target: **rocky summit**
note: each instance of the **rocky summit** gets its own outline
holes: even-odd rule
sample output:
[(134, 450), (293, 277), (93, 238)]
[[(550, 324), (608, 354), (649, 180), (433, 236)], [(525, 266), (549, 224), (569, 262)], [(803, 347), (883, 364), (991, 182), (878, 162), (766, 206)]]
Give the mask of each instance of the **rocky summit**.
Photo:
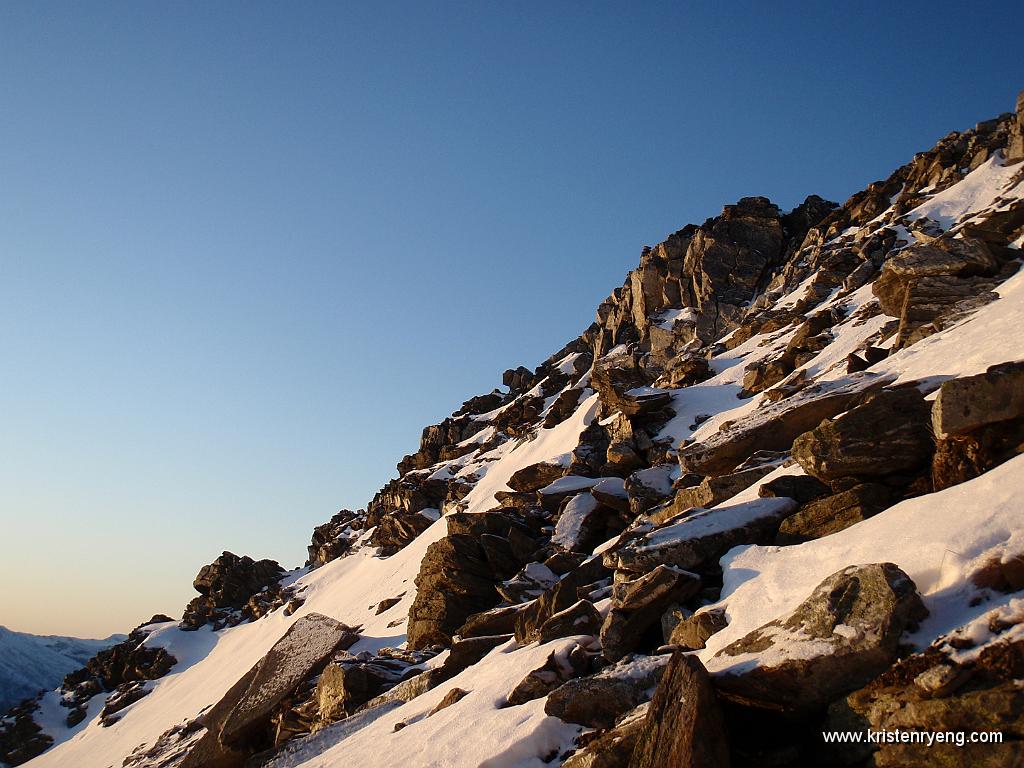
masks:
[[(298, 570), (226, 551), (196, 575), (194, 598), (178, 618), (157, 616), (65, 677), (59, 689), (25, 700), (0, 720), (0, 761), (37, 767), (211, 768), (332, 766), (641, 768), (853, 766), (1007, 766), (1024, 764), (1024, 411), (1024, 93), (1012, 111), (950, 135), (840, 205), (813, 195), (789, 212), (764, 197), (748, 196), (640, 252), (639, 263), (597, 308), (594, 323), (539, 365), (506, 370), (498, 389), (468, 399), (441, 423), (424, 428), (419, 446), (398, 462), (398, 474), (361, 509), (340, 511), (313, 531), (307, 564)], [(866, 739), (867, 732), (965, 733), (963, 747)]]

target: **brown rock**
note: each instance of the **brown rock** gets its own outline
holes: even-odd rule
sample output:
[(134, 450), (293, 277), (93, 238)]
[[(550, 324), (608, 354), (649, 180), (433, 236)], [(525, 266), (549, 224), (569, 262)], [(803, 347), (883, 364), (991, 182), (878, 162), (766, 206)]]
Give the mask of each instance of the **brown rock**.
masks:
[(673, 630), (669, 641), (670, 645), (676, 645), (685, 650), (699, 650), (704, 648), (709, 637), (725, 628), (728, 624), (725, 608), (712, 608), (699, 610), (681, 621)]
[(642, 730), (638, 736), (630, 768), (726, 768), (731, 764), (723, 717), (716, 694), (706, 670), (696, 657), (676, 651), (672, 657), (647, 713)]
[(857, 485), (846, 491), (809, 502), (797, 512), (784, 520), (779, 529), (776, 543), (782, 545), (794, 544), (830, 535), (871, 517), (887, 508), (892, 502), (892, 492), (884, 486), (873, 483)]
[(774, 620), (720, 650), (708, 664), (720, 693), (746, 705), (786, 711), (807, 712), (818, 710), (879, 674), (895, 661), (902, 633), (928, 615), (911, 579), (894, 564), (884, 563), (849, 567), (830, 576), (815, 589), (811, 596), (786, 617)]
[(618, 584), (611, 608), (601, 628), (600, 636), (604, 656), (613, 662), (644, 645), (644, 635), (653, 627), (657, 629), (656, 646), (661, 644), (660, 617), (672, 603), (683, 603), (699, 591), (701, 583), (698, 575), (664, 565), (659, 565), (650, 572), (634, 580)]
[(826, 482), (846, 477), (875, 478), (900, 473), (916, 472), (930, 463), (934, 447), (929, 428), (930, 409), (922, 394), (913, 387), (877, 392), (865, 403), (855, 407), (833, 420), (826, 420), (812, 430), (799, 436), (793, 443), (793, 456), (808, 474)]

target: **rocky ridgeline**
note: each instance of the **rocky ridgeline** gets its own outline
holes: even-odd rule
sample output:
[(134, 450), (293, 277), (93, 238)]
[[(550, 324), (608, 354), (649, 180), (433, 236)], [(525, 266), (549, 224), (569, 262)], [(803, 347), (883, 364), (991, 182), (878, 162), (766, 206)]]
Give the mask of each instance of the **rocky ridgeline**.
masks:
[[(1024, 451), (1024, 361), (1009, 359), (977, 375), (898, 383), (884, 363), (890, 356), (942, 332), (997, 298), (996, 288), (1017, 271), (1024, 228), (1024, 196), (995, 197), (982, 209), (949, 220), (913, 214), (916, 208), (989, 163), (1008, 169), (1011, 189), (1024, 175), (1024, 93), (1014, 112), (949, 137), (840, 206), (813, 196), (788, 214), (762, 197), (745, 198), (699, 226), (689, 225), (641, 254), (639, 265), (599, 308), (593, 325), (535, 369), (507, 370), (502, 389), (470, 399), (448, 419), (424, 429), (418, 450), (398, 463), (399, 474), (362, 511), (343, 510), (313, 532), (307, 567), (314, 570), (355, 554), (394, 557), (443, 516), (446, 533), (431, 542), (420, 562), (403, 646), (351, 654), (363, 629), (307, 609), (262, 659), (215, 706), (126, 757), (124, 766), (265, 766), (341, 720), (356, 730), (471, 668), (498, 646), (570, 639), (525, 677), (509, 680), (505, 707), (545, 698), (544, 712), (581, 728), (572, 746), (545, 759), (572, 768), (624, 768), (628, 766), (1009, 765), (1024, 761), (1023, 610), (1011, 600), (915, 654), (905, 640), (929, 614), (911, 576), (890, 562), (842, 562), (795, 608), (710, 653), (708, 643), (736, 619), (722, 601), (722, 556), (738, 545), (786, 546), (816, 541), (854, 527), (903, 501), (957, 486), (998, 467)], [(304, 604), (278, 564), (225, 554), (201, 570), (180, 628), (219, 630), (281, 610), (289, 616)], [(64, 683), (70, 724), (92, 695), (107, 694), (102, 723), (109, 725), (176, 662), (145, 644), (146, 627)], [(1004, 744), (910, 752), (899, 744), (840, 749), (821, 743), (821, 730), (869, 727), (938, 730), (1001, 730)], [(479, 498), (482, 477), (515, 450), (572, 425), (573, 445), (563, 454), (518, 466), (491, 497)], [(965, 587), (977, 605), (1024, 589), (1024, 551), (986, 561)], [(4, 721), (0, 758), (16, 764), (46, 748), (29, 702)], [(740, 378), (719, 379), (731, 355), (749, 360)], [(469, 692), (453, 687), (427, 716), (458, 704)], [(715, 420), (715, 413), (750, 404), (730, 421)], [(379, 615), (401, 602), (400, 594), (377, 605)]]

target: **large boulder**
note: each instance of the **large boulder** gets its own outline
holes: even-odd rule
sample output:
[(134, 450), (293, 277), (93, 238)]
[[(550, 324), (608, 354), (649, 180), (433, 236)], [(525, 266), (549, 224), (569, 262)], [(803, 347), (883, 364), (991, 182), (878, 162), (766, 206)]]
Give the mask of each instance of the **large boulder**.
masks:
[(532, 530), (523, 517), (508, 509), (500, 509), (476, 514), (455, 513), (445, 517), (449, 534), (428, 547), (415, 582), (418, 591), (409, 612), (408, 647), (413, 650), (421, 650), (436, 644), (448, 646), (455, 634), (471, 616), (495, 607), (501, 601), (497, 585), (514, 578), (522, 566), (528, 562), (538, 547), (538, 542), (532, 538)]
[(731, 763), (723, 715), (713, 686), (706, 670), (697, 657), (677, 651), (673, 654), (649, 708), (630, 763), (630, 768), (727, 768)]
[(932, 411), (932, 424), (936, 439), (936, 450), (932, 465), (932, 485), (938, 490), (972, 479), (1017, 455), (1024, 445), (1024, 391), (1024, 362), (1010, 362), (993, 366), (981, 374), (944, 381), (939, 390)]
[(747, 705), (796, 712), (816, 712), (888, 668), (896, 658), (902, 634), (928, 615), (912, 580), (893, 563), (850, 566), (828, 577), (789, 615), (772, 621), (721, 649), (707, 665), (714, 675), (717, 689), (725, 696)]
[(415, 650), (426, 648), (434, 644), (449, 645), (455, 632), (470, 616), (495, 606), (500, 598), (495, 586), (497, 579), (477, 536), (465, 534), (451, 534), (428, 546), (415, 581), (417, 592), (409, 613), (408, 630), (408, 647)]
[(355, 641), (358, 636), (352, 628), (322, 614), (310, 613), (296, 620), (280, 640), (276, 642), (262, 659), (235, 683), (213, 707), (201, 716), (200, 723), (205, 729), (201, 737), (191, 746), (180, 763), (181, 768), (208, 768), (212, 766), (241, 766), (249, 756), (275, 746), (276, 736), (272, 723), (273, 716), (303, 681), (315, 676), (337, 650)]
[(772, 543), (781, 521), (798, 508), (796, 502), (788, 498), (764, 498), (708, 510), (699, 510), (679, 520), (637, 534), (605, 552), (603, 556), (605, 565), (616, 570), (641, 575), (663, 564), (689, 570), (699, 570), (717, 561), (727, 551), (738, 544)]
[(267, 559), (256, 561), (246, 555), (241, 557), (226, 551), (213, 562), (202, 567), (192, 585), (201, 595), (188, 603), (181, 622), (184, 629), (195, 629), (209, 622), (223, 621), (232, 611), (241, 611), (252, 597), (266, 588), (276, 584), (286, 572), (276, 561)]
[(916, 473), (929, 465), (934, 451), (934, 443), (930, 431), (930, 406), (919, 391), (912, 386), (878, 392), (862, 404), (833, 419), (826, 420), (813, 429), (799, 436), (793, 443), (793, 456), (808, 474), (826, 482), (848, 477), (863, 479), (880, 478), (892, 475)]
[(956, 310), (957, 305), (966, 300), (975, 300), (981, 295), (990, 294), (998, 281), (993, 279), (1000, 269), (1000, 264), (984, 240), (968, 237), (942, 237), (929, 243), (910, 246), (892, 256), (886, 261), (878, 278), (873, 285), (873, 291), (886, 315), (899, 318), (900, 322), (894, 348), (905, 347), (935, 331), (933, 322)]
[(724, 475), (732, 471), (758, 450), (788, 451), (796, 437), (817, 426), (823, 419), (835, 416), (863, 400), (867, 393), (882, 386), (892, 379), (868, 372), (859, 372), (837, 382), (824, 382), (812, 384), (789, 398), (762, 406), (733, 424), (725, 425), (717, 432), (702, 441), (683, 445), (679, 451), (679, 460), (682, 470), (708, 476)]
[(931, 415), (931, 421), (936, 437), (941, 439), (956, 435), (967, 435), (988, 424), (1024, 418), (1024, 361), (1002, 363), (989, 367), (984, 373), (947, 380), (941, 385), (935, 399)]

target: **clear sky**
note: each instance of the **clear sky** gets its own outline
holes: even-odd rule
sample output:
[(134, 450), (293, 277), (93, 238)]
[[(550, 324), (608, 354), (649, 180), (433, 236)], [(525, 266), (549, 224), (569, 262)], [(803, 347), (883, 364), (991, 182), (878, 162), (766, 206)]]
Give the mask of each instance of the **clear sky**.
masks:
[(636, 263), (641, 248), (745, 195), (762, 194), (789, 208), (812, 192), (841, 201), (946, 134), (1010, 109), (1024, 81), (1019, 3), (857, 3), (667, 3), (13, 2), (0, 3), (0, 624), (24, 631), (99, 636), (127, 630), (157, 611), (180, 615), (197, 569), (225, 549), (300, 565), (312, 527), (342, 507), (361, 507), (417, 444), (421, 427), (445, 417), (467, 397), (498, 386), (504, 368), (540, 362), (590, 323), (596, 306)]

